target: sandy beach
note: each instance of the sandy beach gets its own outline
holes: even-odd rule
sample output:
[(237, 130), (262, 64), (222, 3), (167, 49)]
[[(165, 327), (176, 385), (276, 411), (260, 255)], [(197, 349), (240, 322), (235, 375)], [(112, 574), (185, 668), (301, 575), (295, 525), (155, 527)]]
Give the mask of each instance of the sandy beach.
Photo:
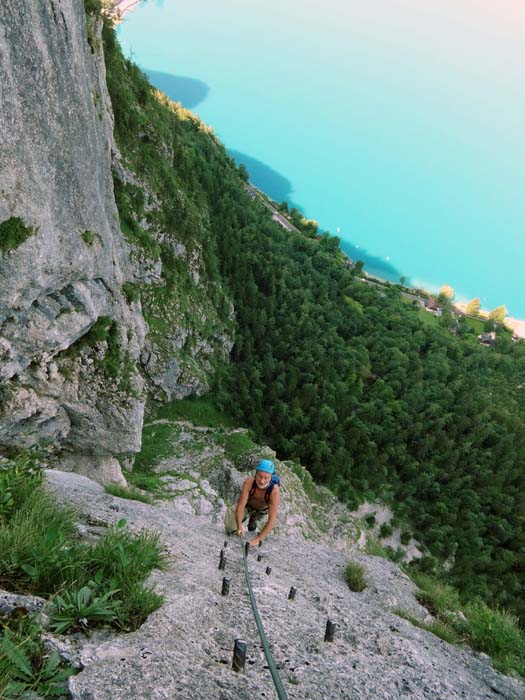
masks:
[(114, 4), (114, 8), (115, 12), (118, 16), (119, 20), (122, 20), (127, 12), (131, 11), (133, 8), (141, 2), (141, 0), (115, 0)]

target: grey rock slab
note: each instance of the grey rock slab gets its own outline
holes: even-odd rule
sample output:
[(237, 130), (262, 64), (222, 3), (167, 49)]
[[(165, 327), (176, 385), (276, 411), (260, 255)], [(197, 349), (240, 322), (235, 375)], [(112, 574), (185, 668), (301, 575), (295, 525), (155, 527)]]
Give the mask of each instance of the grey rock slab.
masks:
[(9, 618), (17, 611), (21, 610), (31, 614), (41, 612), (48, 602), (44, 599), (39, 597), (14, 594), (0, 589), (0, 618)]
[[(408, 602), (414, 587), (390, 562), (375, 561), (375, 557), (363, 557), (369, 588), (362, 594), (350, 592), (343, 578), (348, 557), (323, 544), (306, 541), (300, 537), (270, 536), (261, 547), (249, 551), (248, 566), (264, 628), (290, 700), (344, 699), (377, 700), (524, 700), (525, 683), (496, 673), (488, 660), (468, 649), (452, 646), (390, 613), (390, 598)], [(165, 598), (165, 603), (135, 632), (87, 640), (81, 656), (85, 669), (69, 681), (74, 700), (126, 700), (137, 698), (200, 700), (211, 698), (233, 699), (274, 698), (275, 694), (254, 621), (245, 585), (241, 544), (236, 537), (227, 538), (225, 572), (218, 569), (220, 550), (224, 548), (225, 535), (220, 525), (211, 525), (210, 518), (177, 511), (169, 501), (153, 506), (119, 500), (117, 513), (114, 499), (76, 474), (74, 483), (62, 480), (55, 493), (75, 504), (82, 514), (108, 521), (125, 516), (133, 532), (148, 527), (158, 531), (169, 554), (167, 570), (153, 573), (149, 581)], [(241, 638), (248, 643), (248, 662), (244, 673), (237, 674), (230, 670), (234, 639)], [(337, 623), (334, 643), (323, 642), (327, 618)], [(231, 578), (230, 595), (220, 596), (222, 576)], [(287, 599), (291, 584), (299, 590), (294, 602)]]

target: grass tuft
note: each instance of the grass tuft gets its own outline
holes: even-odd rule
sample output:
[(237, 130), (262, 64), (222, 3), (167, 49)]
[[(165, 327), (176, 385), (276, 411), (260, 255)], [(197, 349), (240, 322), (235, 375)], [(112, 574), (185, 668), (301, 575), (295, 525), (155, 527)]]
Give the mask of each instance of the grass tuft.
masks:
[(350, 562), (347, 566), (345, 572), (345, 579), (350, 589), (355, 592), (361, 592), (366, 589), (365, 571), (364, 566), (356, 562)]
[(0, 223), (0, 251), (5, 253), (16, 249), (30, 237), (36, 233), (36, 229), (32, 227), (27, 226), (20, 217), (12, 217)]
[(489, 608), (487, 604), (477, 598), (464, 603), (455, 589), (431, 576), (419, 573), (411, 576), (420, 589), (416, 595), (417, 600), (437, 619), (429, 625), (421, 622), (408, 613), (399, 610), (393, 611), (419, 627), (435, 634), (449, 643), (457, 644), (466, 642), (475, 650), (488, 654), (492, 658), (494, 667), (504, 673), (517, 673), (525, 678), (525, 632), (521, 629), (517, 618), (505, 610)]
[(152, 497), (135, 487), (124, 486), (116, 484), (109, 484), (105, 486), (105, 491), (109, 494), (121, 498), (139, 501), (151, 505), (153, 502)]

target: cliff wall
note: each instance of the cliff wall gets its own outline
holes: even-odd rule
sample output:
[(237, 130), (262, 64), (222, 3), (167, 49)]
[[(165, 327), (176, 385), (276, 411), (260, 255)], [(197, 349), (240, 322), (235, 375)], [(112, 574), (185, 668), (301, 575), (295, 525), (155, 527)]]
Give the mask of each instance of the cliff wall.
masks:
[[(178, 329), (176, 314), (162, 314), (165, 327), (153, 329), (146, 344), (147, 327), (138, 295), (130, 294), (127, 284), (162, 285), (160, 261), (144, 269), (121, 232), (112, 176), (112, 159), (122, 173), (126, 170), (114, 141), (112, 108), (106, 85), (106, 71), (101, 37), (102, 21), (85, 15), (83, 0), (6, 0), (0, 4), (0, 412), (0, 445), (4, 448), (44, 444), (56, 448), (64, 465), (103, 480), (121, 479), (114, 455), (139, 451), (145, 402), (148, 390), (169, 398), (206, 390), (213, 348), (206, 351), (203, 363), (188, 353), (190, 370), (184, 373), (177, 351), (186, 344), (197, 348), (208, 347), (191, 323)], [(220, 331), (222, 353), (230, 347)]]

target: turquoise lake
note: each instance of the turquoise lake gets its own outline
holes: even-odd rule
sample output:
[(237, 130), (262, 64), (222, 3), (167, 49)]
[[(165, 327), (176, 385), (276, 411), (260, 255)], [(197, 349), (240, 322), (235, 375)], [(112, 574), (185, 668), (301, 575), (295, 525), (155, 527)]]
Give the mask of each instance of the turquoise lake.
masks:
[(342, 240), (342, 248), (354, 259), (364, 259), (367, 272), (396, 281), (404, 275), (411, 284), (435, 291), (443, 284), (452, 285), (460, 301), (480, 296), (483, 309), (505, 304), (513, 317), (525, 317), (525, 294), (521, 291), (525, 259), (525, 87), (523, 72), (525, 56), (525, 5), (519, 0), (372, 0), (368, 3), (345, 0), (148, 0), (127, 15), (118, 32), (124, 50), (149, 76), (152, 82), (209, 124), (234, 157), (247, 166), (252, 181), (277, 201), (286, 200)]

